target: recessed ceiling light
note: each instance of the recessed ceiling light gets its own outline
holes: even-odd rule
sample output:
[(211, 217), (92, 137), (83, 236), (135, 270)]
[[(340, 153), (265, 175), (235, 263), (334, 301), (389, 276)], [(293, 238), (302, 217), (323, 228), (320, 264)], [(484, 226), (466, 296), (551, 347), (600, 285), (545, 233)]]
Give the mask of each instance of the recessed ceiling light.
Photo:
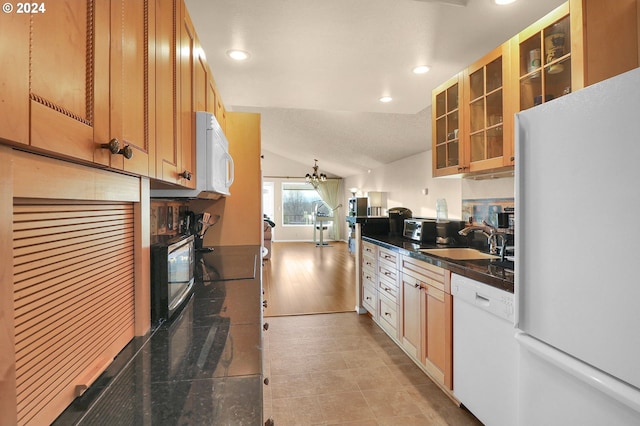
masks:
[(516, 1), (517, 0), (493, 0), (496, 5), (507, 5), (512, 3)]
[(385, 103), (391, 102), (392, 101), (392, 97), (388, 96), (384, 96), (380, 98), (379, 97), (379, 101)]
[(411, 71), (416, 74), (424, 74), (430, 71), (430, 67), (426, 65), (419, 65), (421, 66), (417, 66)]
[(246, 60), (249, 56), (249, 53), (245, 51), (239, 50), (229, 50), (225, 53), (231, 58), (238, 61)]

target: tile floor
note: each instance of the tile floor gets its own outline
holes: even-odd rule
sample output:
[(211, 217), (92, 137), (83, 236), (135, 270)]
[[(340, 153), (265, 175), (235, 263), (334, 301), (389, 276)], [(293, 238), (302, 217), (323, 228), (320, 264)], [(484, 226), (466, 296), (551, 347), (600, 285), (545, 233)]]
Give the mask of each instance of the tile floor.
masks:
[(269, 378), (269, 385), (264, 387), (264, 418), (273, 418), (277, 426), (330, 425), (403, 425), (482, 425), (479, 421), (466, 410), (455, 405), (368, 316), (351, 313), (300, 316), (266, 317), (270, 329), (264, 333), (264, 375)]

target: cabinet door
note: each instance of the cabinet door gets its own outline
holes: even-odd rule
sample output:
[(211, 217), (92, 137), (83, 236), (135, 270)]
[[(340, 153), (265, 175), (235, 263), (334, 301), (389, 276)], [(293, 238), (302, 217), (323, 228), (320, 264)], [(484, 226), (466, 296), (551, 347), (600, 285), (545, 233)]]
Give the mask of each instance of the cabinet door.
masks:
[(509, 59), (510, 43), (507, 42), (467, 68), (464, 73), (464, 87), (463, 96), (464, 100), (463, 119), (465, 132), (464, 137), (461, 141), (465, 153), (464, 158), (468, 159), (470, 172), (494, 169), (513, 164), (513, 107), (510, 79), (510, 70), (511, 64)]
[(149, 71), (153, 64), (153, 53), (154, 26), (149, 26), (150, 14), (153, 19), (154, 0), (135, 1), (121, 0), (111, 0), (111, 48), (110, 121), (111, 137), (119, 140), (121, 148), (130, 147), (133, 153), (131, 158), (127, 159), (122, 155), (111, 155), (110, 162), (111, 167), (146, 176), (149, 176), (150, 113), (150, 97), (153, 93), (153, 86), (150, 87)]
[(518, 54), (515, 60), (515, 74), (518, 78), (519, 84), (519, 110), (524, 110), (554, 99), (583, 87), (581, 79), (576, 79), (572, 85), (572, 76), (582, 76), (582, 71), (572, 72), (572, 48), (575, 44), (572, 40), (572, 31), (569, 13), (569, 3), (565, 3), (525, 30), (518, 35)]
[[(101, 153), (99, 144), (109, 142), (109, 27), (110, 11), (109, 2), (88, 2), (84, 0), (59, 0), (54, 7), (48, 7), (45, 13), (33, 15), (31, 27), (30, 60), (30, 115), (31, 147), (90, 162), (94, 162), (94, 153)], [(107, 165), (98, 154), (97, 161)]]
[(433, 121), (432, 136), (433, 176), (442, 176), (465, 172), (468, 168), (461, 148), (460, 141), (463, 136), (461, 126), (460, 107), (462, 99), (462, 72), (433, 91), (432, 96), (432, 111)]
[(0, 139), (25, 144), (29, 144), (29, 54), (30, 18), (28, 14), (3, 13), (0, 17), (0, 56), (5, 64), (11, 64), (11, 66), (4, 66), (0, 76)]
[(423, 292), (422, 302), (424, 307), (425, 335), (425, 343), (423, 360), (425, 367), (430, 374), (434, 378), (449, 389), (452, 389), (452, 296), (432, 286), (427, 286)]
[(176, 35), (177, 17), (177, 0), (156, 0), (155, 78), (156, 82), (156, 96), (155, 113), (157, 118), (155, 123), (156, 139), (155, 177), (166, 182), (177, 183), (179, 171), (177, 124), (178, 93), (177, 89), (177, 39)]
[[(180, 16), (179, 67), (180, 84), (179, 93), (179, 108), (178, 112), (179, 120), (179, 165), (180, 173), (187, 172), (193, 173), (195, 169), (195, 101), (194, 97), (195, 89), (195, 60), (196, 34), (185, 4), (181, 0), (180, 5)], [(186, 187), (195, 188), (195, 179), (187, 179), (182, 175), (178, 175), (179, 183)]]
[(420, 324), (421, 310), (420, 305), (421, 295), (420, 283), (417, 279), (406, 274), (402, 274), (402, 318), (400, 336), (400, 340), (404, 348), (414, 359), (419, 360), (421, 355), (420, 351), (421, 345), (421, 333)]
[(197, 54), (195, 60), (196, 61), (194, 70), (195, 74), (195, 111), (207, 111), (209, 91), (208, 77), (209, 75), (207, 64), (203, 55)]
[(207, 83), (207, 90), (206, 107), (206, 111), (207, 111), (215, 115), (216, 103), (217, 100), (215, 82), (214, 84), (213, 79), (210, 78)]

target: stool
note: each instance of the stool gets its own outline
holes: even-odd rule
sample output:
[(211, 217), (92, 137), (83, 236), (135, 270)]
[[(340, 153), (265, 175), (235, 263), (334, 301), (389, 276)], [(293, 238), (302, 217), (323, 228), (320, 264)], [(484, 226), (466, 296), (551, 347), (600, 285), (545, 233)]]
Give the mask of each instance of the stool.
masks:
[(324, 245), (328, 245), (323, 242), (323, 234), (326, 229), (327, 231), (327, 226), (325, 225), (320, 224), (316, 224), (315, 227), (316, 230), (319, 230), (319, 243), (316, 243), (316, 246), (322, 247)]

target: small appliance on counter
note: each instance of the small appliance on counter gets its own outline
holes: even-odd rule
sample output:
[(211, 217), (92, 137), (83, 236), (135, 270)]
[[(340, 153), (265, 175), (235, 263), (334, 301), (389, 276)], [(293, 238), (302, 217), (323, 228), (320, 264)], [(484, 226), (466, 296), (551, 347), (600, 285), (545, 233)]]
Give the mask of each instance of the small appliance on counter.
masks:
[(413, 218), (413, 219), (404, 219), (404, 226), (403, 237), (424, 243), (432, 244), (435, 243), (437, 234), (436, 227), (436, 219), (429, 219)]
[(172, 318), (180, 311), (192, 292), (194, 281), (195, 247), (194, 235), (181, 235), (164, 242), (151, 245), (151, 317), (153, 325), (158, 325)]
[(402, 236), (404, 229), (404, 220), (412, 218), (412, 212), (410, 209), (402, 207), (393, 207), (388, 210), (389, 221), (390, 235), (397, 236)]

